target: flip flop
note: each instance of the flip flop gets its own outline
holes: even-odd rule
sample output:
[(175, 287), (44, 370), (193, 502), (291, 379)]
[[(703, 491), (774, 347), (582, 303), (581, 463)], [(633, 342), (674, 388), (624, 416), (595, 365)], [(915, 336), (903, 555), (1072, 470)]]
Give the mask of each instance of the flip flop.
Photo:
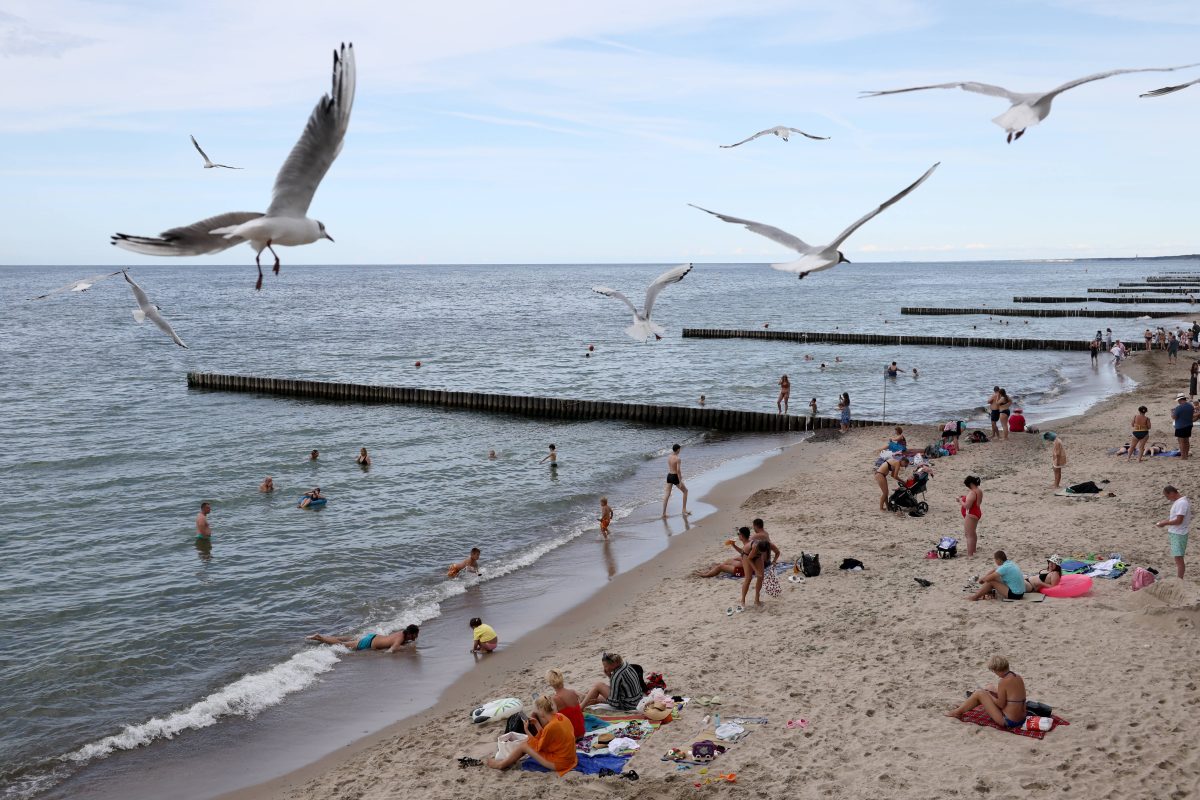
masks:
[(735, 606), (734, 609), (735, 613), (743, 613), (745, 609), (742, 605), (738, 604), (740, 605)]
[(800, 583), (804, 581), (804, 577), (802, 575), (792, 574), (787, 577), (788, 582), (796, 583)]
[(457, 760), (461, 768), (482, 766), (483, 762), (479, 759), (470, 757), (462, 757)]
[(806, 719), (800, 718), (799, 719), (789, 720), (786, 724), (787, 729), (807, 729), (809, 723)]
[(732, 617), (735, 612), (733, 607), (731, 606), (732, 607), (727, 607), (726, 612), (725, 612), (728, 617)]

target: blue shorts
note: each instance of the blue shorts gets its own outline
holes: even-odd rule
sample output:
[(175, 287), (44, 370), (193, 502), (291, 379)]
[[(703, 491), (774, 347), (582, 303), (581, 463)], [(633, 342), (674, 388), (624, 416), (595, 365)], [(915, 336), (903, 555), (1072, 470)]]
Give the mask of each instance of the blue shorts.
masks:
[(367, 634), (360, 638), (355, 648), (356, 651), (367, 650), (372, 649), (372, 643), (377, 634), (371, 633), (373, 634)]

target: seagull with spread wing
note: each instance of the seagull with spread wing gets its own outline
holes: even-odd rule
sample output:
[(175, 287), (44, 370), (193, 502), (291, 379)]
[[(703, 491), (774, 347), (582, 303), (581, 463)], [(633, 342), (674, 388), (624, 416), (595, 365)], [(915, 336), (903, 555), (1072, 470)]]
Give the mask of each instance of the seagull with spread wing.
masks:
[(169, 323), (161, 314), (157, 306), (152, 303), (141, 287), (128, 276), (127, 272), (121, 271), (130, 287), (140, 308), (132, 311), (133, 318), (140, 324), (149, 319), (152, 323), (169, 336), (179, 346), (187, 349), (187, 345), (179, 338)]
[(829, 137), (816, 136), (795, 128), (780, 125), (759, 132), (745, 139), (730, 145), (720, 145), (721, 148), (731, 148), (739, 146), (765, 135), (773, 134), (785, 141), (789, 141), (789, 136), (793, 133), (799, 134), (810, 139), (817, 140), (828, 140)]
[(623, 293), (603, 286), (592, 286), (593, 291), (624, 302), (632, 312), (634, 320), (633, 324), (625, 329), (626, 334), (637, 341), (646, 341), (652, 334), (657, 341), (662, 339), (665, 329), (651, 321), (651, 313), (657, 297), (665, 286), (679, 282), (692, 270), (693, 265), (689, 263), (674, 268), (662, 274), (651, 283), (646, 292), (643, 308), (639, 310)]
[(727, 222), (742, 225), (749, 230), (794, 250), (802, 256), (793, 262), (771, 264), (774, 269), (796, 273), (802, 279), (811, 273), (824, 270), (850, 260), (837, 248), (860, 227), (883, 211), (909, 194), (926, 180), (941, 163), (937, 162), (916, 181), (853, 223), (828, 244), (815, 246), (808, 244), (799, 238), (778, 228), (750, 220), (729, 216), (690, 204), (694, 207)]
[(331, 92), (322, 97), (311, 114), (301, 136), (276, 176), (271, 203), (266, 212), (228, 212), (189, 225), (168, 230), (156, 237), (135, 236), (119, 233), (112, 236), (112, 244), (140, 254), (170, 256), (189, 256), (216, 253), (246, 241), (255, 251), (258, 270), (257, 290), (262, 286), (261, 253), (266, 248), (274, 257), (274, 273), (279, 273), (280, 259), (273, 246), (299, 246), (325, 239), (333, 240), (322, 222), (306, 216), (317, 187), (340, 152), (348, 126), (355, 93), (356, 73), (353, 46), (342, 44), (340, 51), (334, 50)]
[(1196, 79), (1182, 84), (1164, 87), (1139, 95), (1139, 97), (1158, 97), (1173, 93), (1187, 88), (1194, 85), (1200, 84), (1200, 79)]
[(213, 168), (242, 169), (241, 167), (236, 167), (212, 162), (205, 152), (200, 146), (194, 136), (195, 135), (190, 135), (191, 140), (195, 148), (200, 154), (204, 160), (204, 168), (207, 169)]
[(1091, 82), (1129, 73), (1174, 71), (1200, 65), (1189, 64), (1175, 67), (1128, 69), (1119, 69), (1094, 74), (1070, 81), (1046, 92), (1014, 92), (999, 86), (977, 82), (954, 82), (890, 90), (865, 92), (861, 93), (862, 98), (872, 97), (932, 89), (956, 89), (1002, 98), (1010, 102), (1010, 109), (991, 120), (1006, 131), (1009, 144), (1020, 138), (1028, 128), (1038, 124), (1049, 115), (1053, 100), (1063, 92)]
[(110, 277), (121, 274), (120, 270), (114, 272), (101, 274), (72, 282), (54, 289), (44, 294), (28, 299), (33, 300), (41, 300), (62, 292), (82, 292), (88, 290), (97, 283)]

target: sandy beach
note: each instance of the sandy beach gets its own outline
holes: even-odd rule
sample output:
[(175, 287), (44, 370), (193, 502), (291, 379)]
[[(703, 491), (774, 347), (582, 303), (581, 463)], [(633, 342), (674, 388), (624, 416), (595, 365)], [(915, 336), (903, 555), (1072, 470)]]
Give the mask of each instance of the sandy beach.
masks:
[[(965, 446), (959, 456), (940, 460), (927, 496), (932, 510), (922, 519), (878, 512), (869, 467), (886, 436), (883, 430), (860, 430), (791, 447), (750, 474), (722, 484), (705, 499), (720, 510), (677, 539), (663, 556), (614, 580), (599, 596), (496, 654), (443, 696), (435, 708), (286, 777), (228, 796), (239, 798), (458, 798), (469, 792), (523, 798), (556, 796), (694, 796), (700, 767), (680, 771), (661, 754), (702, 738), (706, 714), (768, 718), (712, 765), (711, 775), (736, 773), (737, 783), (702, 789), (767, 797), (920, 797), (1009, 796), (1047, 791), (1074, 797), (1187, 797), (1197, 790), (1200, 753), (1194, 746), (1200, 690), (1191, 670), (1199, 654), (1200, 590), (1193, 575), (1176, 580), (1164, 532), (1152, 525), (1167, 514), (1161, 487), (1172, 482), (1189, 494), (1191, 466), (1174, 458), (1151, 458), (1138, 465), (1105, 453), (1125, 440), (1134, 408), (1146, 403), (1159, 437), (1171, 443), (1168, 410), (1187, 379), (1190, 355), (1168, 369), (1165, 354), (1138, 355), (1123, 368), (1140, 383), (1133, 392), (1108, 399), (1083, 416), (1045, 426), (1061, 435), (1070, 455), (1063, 482), (1106, 481), (1101, 497), (1075, 498), (1052, 495), (1049, 445), (1038, 435), (1012, 434), (1010, 440)], [(694, 697), (720, 695), (720, 707), (687, 706), (679, 719), (652, 734), (628, 765), (641, 775), (638, 783), (569, 773), (566, 778), (456, 766), (458, 756), (488, 756), (500, 729), (468, 723), (469, 709), (496, 696), (532, 697), (548, 667), (563, 668), (569, 685), (583, 689), (600, 677), (599, 653), (610, 650), (665, 675), (669, 692)], [(1135, 593), (1129, 577), (1097, 581), (1088, 597), (1031, 603), (967, 602), (963, 585), (991, 567), (990, 553), (1001, 547), (1028, 573), (1043, 568), (1045, 556), (1119, 552), (1129, 564), (1158, 568), (1160, 583)], [(804, 551), (821, 554), (822, 576), (784, 587), (782, 596), (728, 618), (724, 610), (738, 600), (736, 580), (692, 578), (691, 571), (721, 558), (729, 529), (760, 515), (787, 560)], [(943, 717), (968, 690), (989, 680), (984, 664), (993, 653), (1005, 654), (1026, 680), (1030, 698), (1050, 704), (1069, 723), (1039, 741)], [(941, 535), (961, 536), (958, 498), (965, 474), (981, 475), (986, 496), (977, 557), (929, 561), (923, 557)], [(910, 444), (934, 440), (934, 428), (908, 428)], [(839, 573), (842, 558), (863, 560), (866, 572)], [(785, 727), (795, 717), (809, 720), (807, 729)]]

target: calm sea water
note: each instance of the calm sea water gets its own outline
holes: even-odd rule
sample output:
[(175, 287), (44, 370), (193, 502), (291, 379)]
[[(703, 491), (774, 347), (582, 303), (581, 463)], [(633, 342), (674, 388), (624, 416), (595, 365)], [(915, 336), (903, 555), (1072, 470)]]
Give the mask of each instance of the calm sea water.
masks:
[[(136, 266), (133, 274), (191, 349), (179, 349), (154, 328), (133, 323), (131, 295), (118, 277), (89, 291), (32, 303), (23, 299), (99, 269), (3, 267), (0, 285), (0, 393), (8, 424), (0, 470), (7, 499), (0, 517), (0, 774), (0, 793), (34, 795), (98, 758), (267, 709), (304, 690), (343, 659), (334, 649), (305, 647), (300, 637), (314, 630), (361, 632), (432, 620), (465, 585), (442, 580), (446, 565), (481, 543), (488, 582), (521, 571), (534, 575), (547, 554), (594, 527), (596, 497), (620, 487), (614, 503), (622, 514), (658, 493), (660, 482), (640, 478), (673, 440), (686, 442), (692, 471), (708, 469), (732, 454), (730, 438), (614, 423), (560, 423), (405, 407), (368, 407), (187, 391), (184, 373), (197, 370), (644, 402), (691, 403), (704, 393), (710, 406), (771, 410), (780, 373), (791, 377), (796, 412), (815, 396), (823, 414), (848, 390), (856, 416), (879, 417), (883, 401), (882, 365), (894, 359), (921, 375), (887, 382), (887, 418), (931, 422), (975, 410), (998, 383), (1030, 407), (1114, 389), (1082, 354), (868, 347), (680, 339), (683, 325), (1027, 337), (1091, 337), (1098, 320), (899, 316), (899, 305), (1005, 306), (1014, 293), (1063, 294), (1199, 264), (1184, 262), (845, 265), (803, 281), (752, 265), (703, 265), (661, 295), (654, 315), (670, 332), (662, 342), (639, 345), (621, 333), (630, 320), (622, 305), (588, 291), (601, 283), (637, 296), (666, 265), (574, 266), (290, 267), (255, 294), (253, 267)], [(201, 498), (212, 501), (215, 544), (210, 554), (192, 544), (192, 522)], [(296, 510), (297, 495), (316, 484), (331, 498), (324, 511)], [(1143, 320), (1105, 320), (1118, 336), (1140, 341)], [(536, 464), (553, 440), (561, 452), (557, 476)], [(375, 463), (367, 473), (353, 464), (359, 446), (368, 447)], [(260, 496), (256, 483), (273, 474), (278, 492)]]

